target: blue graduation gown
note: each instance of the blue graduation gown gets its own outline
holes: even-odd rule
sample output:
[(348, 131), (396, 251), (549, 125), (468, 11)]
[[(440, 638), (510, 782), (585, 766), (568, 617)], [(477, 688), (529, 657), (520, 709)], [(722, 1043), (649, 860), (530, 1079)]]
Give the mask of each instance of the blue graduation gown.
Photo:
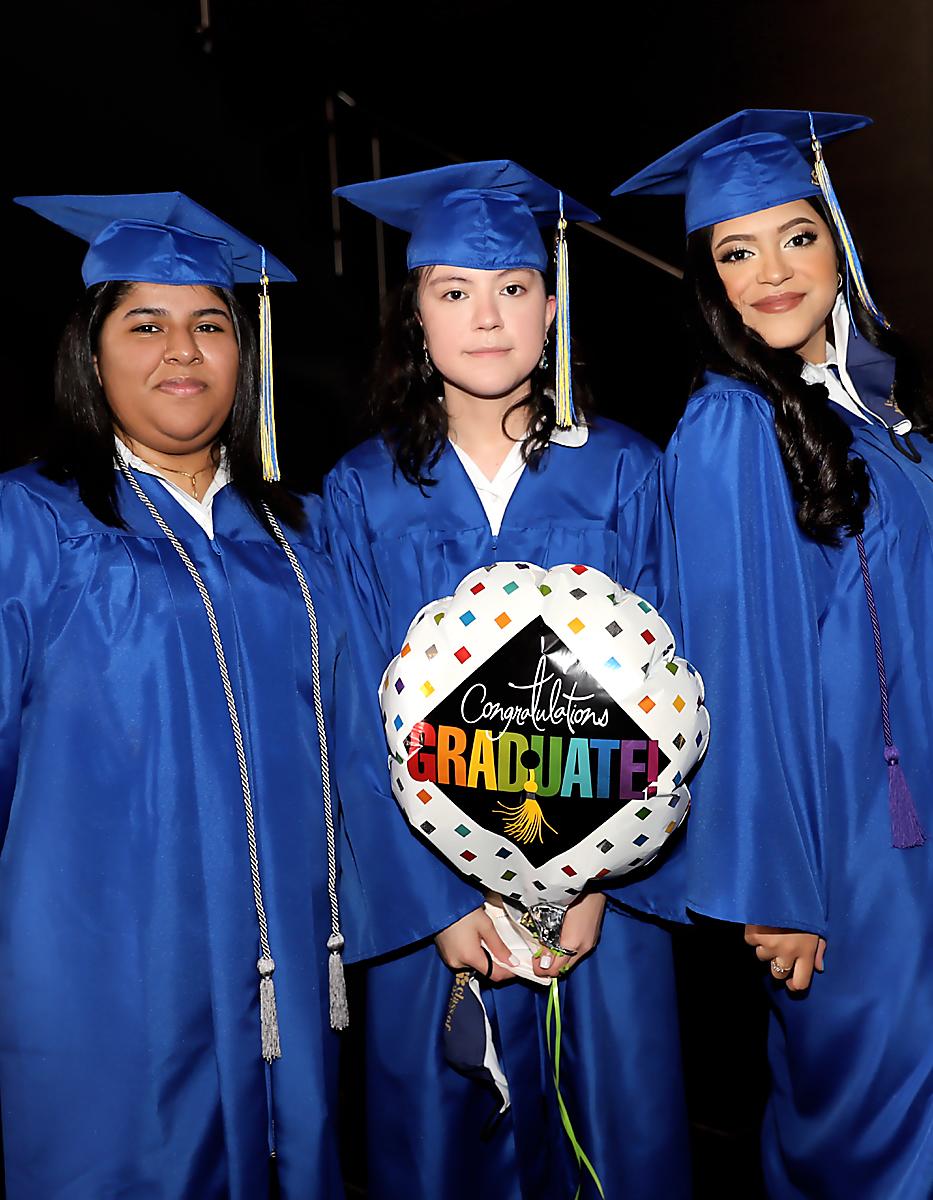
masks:
[[(469, 570), (499, 560), (526, 561), (546, 566), (573, 561), (595, 566), (656, 601), (657, 450), (643, 439), (613, 422), (599, 420), (580, 449), (551, 445), (538, 471), (525, 468), (510, 501), (498, 537), (493, 537), (479, 497), (450, 445), (445, 447), (426, 496), (396, 473), (384, 443), (367, 441), (340, 462), (326, 481), (325, 502), (332, 553), (347, 590), (350, 640), (368, 690), (373, 731), (371, 753), (358, 763), (357, 782), (366, 789), (341, 795), (351, 838), (404, 839), (433, 869), (424, 889), (423, 929), (397, 928), (390, 890), (407, 885), (391, 863), (368, 883), (373, 895), (352, 902), (350, 929), (366, 931), (366, 953), (382, 954), (408, 945), (368, 970), (367, 1056), (369, 1184), (371, 1200), (437, 1200), (455, 1179), (461, 1190), (493, 1200), (574, 1195), (577, 1177), (557, 1115), (543, 1033), (546, 991), (522, 982), (483, 991), (512, 1091), (512, 1111), (488, 1143), (479, 1138), (492, 1107), (491, 1096), (443, 1062), (440, 1033), (453, 977), (429, 943), (411, 948), (414, 932), (427, 937), (480, 904), (481, 896), (411, 833), (391, 794), (376, 694), (380, 679), (421, 605), (452, 592)], [(611, 1197), (676, 1200), (689, 1195), (689, 1165), (670, 939), (664, 927), (608, 908), (600, 946), (561, 983), (565, 1019), (561, 1084), (579, 1137)], [(636, 902), (654, 912), (676, 911), (683, 898), (664, 889), (665, 868), (654, 873)], [(628, 902), (628, 884), (612, 893)]]
[[(4, 974), (0, 1024), (0, 1087), (7, 1194), (12, 1200), (101, 1200), (104, 1196), (178, 1200), (258, 1200), (268, 1194), (267, 1076), (261, 1056), (256, 962), (259, 950), (237, 759), (210, 631), (200, 598), (179, 557), (121, 477), (117, 484), (127, 531), (102, 526), (80, 502), (76, 488), (47, 481), (32, 467), (0, 478), (0, 953)], [(281, 1195), (288, 1198), (343, 1195), (328, 1108), (335, 1099), (336, 1037), (328, 1027), (326, 943), (329, 927), (319, 755), (311, 692), (308, 621), (297, 583), (282, 553), (229, 485), (214, 500), (215, 539), (210, 539), (151, 475), (138, 480), (185, 545), (210, 591), (221, 631), (251, 770), (263, 889), (270, 934), (283, 1056), (270, 1070)], [(308, 533), (290, 536), (317, 600), (327, 711), (332, 703), (337, 609), (315, 509)]]
[[(907, 850), (892, 849), (878, 680), (871, 627), (854, 539), (836, 549), (819, 546), (799, 531), (767, 400), (733, 379), (712, 375), (690, 403), (666, 454), (665, 485), (673, 522), (685, 651), (703, 675), (716, 719), (708, 753), (694, 783), (688, 849), (688, 902), (695, 911), (723, 920), (812, 931), (827, 937), (826, 967), (804, 997), (768, 980), (772, 1012), (768, 1049), (774, 1084), (763, 1131), (764, 1164), (769, 1194), (777, 1200), (929, 1200), (933, 1190), (933, 844)], [(929, 769), (933, 674), (933, 445), (913, 435), (923, 462), (915, 464), (893, 447), (886, 430), (837, 410), (854, 430), (853, 451), (867, 463), (872, 486), (864, 536), (884, 646), (894, 736), (921, 821), (933, 833)], [(860, 393), (877, 383), (882, 362), (863, 345), (864, 369), (848, 365)], [(890, 359), (881, 395), (891, 387)]]

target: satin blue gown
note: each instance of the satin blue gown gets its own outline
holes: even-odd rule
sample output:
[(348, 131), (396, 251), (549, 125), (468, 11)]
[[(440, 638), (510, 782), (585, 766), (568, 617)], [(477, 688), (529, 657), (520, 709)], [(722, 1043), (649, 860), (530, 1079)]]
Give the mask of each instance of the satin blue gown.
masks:
[[(271, 1066), (271, 1114), (260, 1044), (257, 977), (258, 936), (237, 759), (210, 631), (198, 592), (175, 551), (121, 477), (116, 481), (127, 530), (105, 527), (81, 504), (74, 486), (51, 483), (32, 466), (0, 477), (0, 955), (4, 976), (0, 1021), (0, 1087), (7, 1196), (12, 1200), (259, 1200), (268, 1195), (269, 1121), (273, 1117), (282, 1195), (292, 1200), (343, 1195), (329, 1110), (336, 1100), (337, 1036), (329, 1029), (326, 942), (330, 929), (319, 752), (311, 693), (308, 619), (296, 581), (282, 552), (228, 485), (213, 500), (214, 540), (147, 474), (138, 480), (182, 541), (210, 590), (221, 631), (251, 768), (261, 872), (272, 950), (283, 1057)], [(332, 712), (340, 614), (314, 508), (308, 532), (289, 536), (317, 600), (327, 716)]]
[[(674, 525), (673, 558), (679, 579), (685, 653), (703, 674), (715, 719), (708, 753), (693, 785), (688, 848), (688, 902), (694, 910), (717, 919), (810, 931), (827, 937), (825, 971), (802, 997), (767, 979), (771, 1008), (769, 1054), (773, 1083), (763, 1131), (764, 1168), (770, 1197), (780, 1200), (931, 1200), (933, 1182), (933, 840), (918, 849), (892, 849), (877, 668), (856, 543), (847, 537), (839, 550), (820, 546), (799, 532), (768, 401), (736, 380), (711, 375), (692, 399), (665, 456), (665, 488)], [(887, 432), (839, 409), (870, 472), (871, 494), (864, 536), (884, 647), (894, 737), (922, 824), (933, 835), (933, 806), (929, 782), (933, 688), (933, 446), (916, 433), (912, 440), (923, 461), (915, 464), (894, 447)], [(893, 364), (863, 341), (850, 348), (849, 369), (861, 397), (889, 395)]]
[[(361, 952), (385, 956), (367, 972), (367, 1137), (370, 1200), (436, 1200), (451, 1189), (490, 1200), (572, 1198), (578, 1180), (555, 1104), (543, 1034), (546, 990), (521, 982), (482, 990), (512, 1092), (512, 1109), (487, 1141), (481, 1132), (495, 1106), (488, 1091), (456, 1073), (442, 1058), (441, 1031), (453, 977), (426, 938), (480, 904), (482, 896), (411, 833), (391, 794), (376, 694), (383, 672), (421, 605), (452, 592), (469, 570), (496, 561), (520, 560), (547, 566), (568, 562), (588, 563), (657, 601), (657, 450), (638, 435), (608, 420), (598, 420), (582, 448), (550, 445), (538, 470), (525, 469), (510, 500), (498, 537), (493, 536), (479, 497), (449, 444), (433, 472), (438, 482), (424, 494), (403, 480), (382, 441), (368, 441), (345, 457), (326, 480), (325, 503), (332, 554), (347, 591), (349, 634), (361, 677), (366, 679), (373, 730), (372, 744), (356, 765), (360, 792), (353, 803), (344, 795), (345, 818), (354, 841), (403, 838), (431, 863), (430, 883), (422, 883), (423, 928), (401, 925), (389, 906), (391, 887), (412, 887), (390, 864), (366, 885), (376, 894), (348, 899), (349, 923), (367, 939)], [(614, 889), (599, 947), (561, 983), (565, 1014), (561, 1085), (580, 1141), (599, 1173), (608, 1197), (630, 1200), (681, 1200), (690, 1194), (690, 1174), (670, 936), (662, 924), (625, 913), (619, 901), (631, 902), (661, 915), (682, 910), (683, 896), (663, 864), (646, 881)], [(582, 1195), (597, 1195), (587, 1180)]]

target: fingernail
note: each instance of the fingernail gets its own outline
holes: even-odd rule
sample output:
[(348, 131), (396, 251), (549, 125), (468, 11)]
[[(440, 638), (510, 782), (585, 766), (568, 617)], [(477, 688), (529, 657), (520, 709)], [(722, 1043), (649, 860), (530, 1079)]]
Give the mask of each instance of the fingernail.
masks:
[(540, 964), (541, 968), (546, 970), (551, 966), (552, 962), (552, 956), (548, 954), (544, 954), (540, 960)]
[(520, 965), (519, 959), (514, 955), (510, 955), (508, 961), (510, 966), (516, 967)]

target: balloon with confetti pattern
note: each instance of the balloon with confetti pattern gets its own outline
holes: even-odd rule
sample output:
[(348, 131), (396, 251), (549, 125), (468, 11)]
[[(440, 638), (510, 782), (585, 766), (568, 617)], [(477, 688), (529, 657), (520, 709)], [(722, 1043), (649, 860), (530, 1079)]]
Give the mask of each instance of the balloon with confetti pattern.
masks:
[(653, 859), (687, 815), (690, 795), (684, 780), (705, 751), (710, 729), (701, 676), (684, 659), (676, 657), (673, 635), (659, 613), (643, 599), (595, 569), (570, 563), (546, 570), (526, 563), (502, 562), (469, 573), (452, 596), (433, 601), (415, 616), (400, 653), (390, 662), (380, 688), (394, 795), (414, 828), (475, 883), (521, 909), (538, 940), (557, 949), (563, 911), (587, 884), (641, 868)]

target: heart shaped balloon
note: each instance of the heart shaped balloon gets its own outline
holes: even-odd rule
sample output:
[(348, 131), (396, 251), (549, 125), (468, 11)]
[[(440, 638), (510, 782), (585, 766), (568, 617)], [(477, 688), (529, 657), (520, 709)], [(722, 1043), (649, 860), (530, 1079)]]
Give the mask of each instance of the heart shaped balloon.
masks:
[(529, 564), (505, 562), (476, 570), (463, 579), (453, 595), (430, 603), (415, 617), (400, 653), (390, 663), (380, 688), (394, 794), (413, 827), (474, 882), (531, 912), (538, 937), (552, 945), (558, 937), (561, 912), (589, 881), (625, 874), (650, 862), (687, 815), (690, 794), (683, 780), (705, 751), (710, 729), (701, 676), (684, 660), (674, 656), (674, 636), (658, 612), (642, 598), (590, 567), (568, 564), (546, 570)]

